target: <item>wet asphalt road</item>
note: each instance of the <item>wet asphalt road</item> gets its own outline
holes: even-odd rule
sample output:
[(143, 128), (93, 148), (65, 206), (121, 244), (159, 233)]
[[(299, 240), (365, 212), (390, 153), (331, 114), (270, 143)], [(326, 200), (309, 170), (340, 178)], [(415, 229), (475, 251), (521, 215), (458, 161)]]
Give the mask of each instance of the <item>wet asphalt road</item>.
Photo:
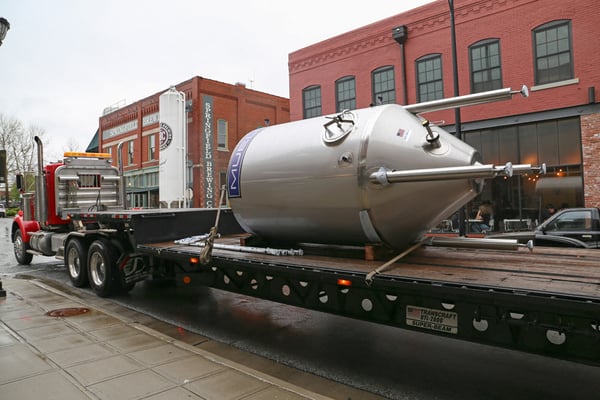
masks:
[[(175, 287), (146, 282), (138, 285), (129, 294), (112, 299), (112, 301), (212, 339), (284, 364), (388, 398), (400, 399), (597, 399), (600, 392), (600, 368), (393, 328), (321, 313), (207, 288)], [(18, 266), (15, 262), (8, 232), (11, 220), (0, 218), (0, 274), (13, 276), (20, 273), (70, 285), (66, 271), (61, 262), (49, 257), (35, 257), (31, 266)]]

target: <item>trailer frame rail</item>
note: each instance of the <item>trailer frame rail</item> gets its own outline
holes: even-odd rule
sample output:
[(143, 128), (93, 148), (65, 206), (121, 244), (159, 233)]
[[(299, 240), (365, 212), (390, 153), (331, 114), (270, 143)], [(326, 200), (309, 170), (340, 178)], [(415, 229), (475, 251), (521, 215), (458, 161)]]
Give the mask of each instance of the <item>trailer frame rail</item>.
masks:
[(215, 251), (212, 262), (207, 265), (185, 263), (189, 256), (199, 250), (178, 246), (157, 247), (138, 245), (139, 252), (150, 254), (159, 251), (161, 256), (178, 260), (184, 269), (177, 274), (180, 279), (210, 287), (290, 305), (405, 329), (589, 364), (600, 365), (600, 298), (566, 293), (542, 291), (527, 291), (504, 287), (408, 277), (383, 273), (376, 276), (370, 285), (364, 281), (368, 272), (288, 263), (285, 257), (254, 257)]

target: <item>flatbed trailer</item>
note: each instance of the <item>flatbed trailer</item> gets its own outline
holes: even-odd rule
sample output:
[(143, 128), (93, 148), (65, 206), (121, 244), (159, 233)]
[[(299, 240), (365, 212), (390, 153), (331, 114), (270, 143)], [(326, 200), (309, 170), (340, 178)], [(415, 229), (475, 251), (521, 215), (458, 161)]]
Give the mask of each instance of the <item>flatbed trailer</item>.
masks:
[[(370, 282), (367, 278), (383, 261), (368, 261), (339, 254), (353, 254), (353, 248), (335, 249), (336, 255), (310, 255), (310, 246), (303, 256), (275, 256), (214, 248), (211, 261), (207, 266), (196, 263), (202, 247), (162, 242), (138, 244), (137, 251), (148, 256), (155, 256), (176, 261), (181, 268), (177, 275), (178, 279), (232, 292), (315, 310), (411, 330), (585, 363), (600, 365), (600, 252), (593, 250), (546, 248), (537, 248), (531, 253), (524, 249), (517, 251), (422, 247), (394, 264), (393, 269), (376, 275)], [(216, 243), (238, 244), (240, 238), (236, 236), (218, 239)]]
[[(377, 260), (366, 260), (364, 247), (300, 245), (304, 255), (274, 255), (251, 253), (241, 244), (249, 237), (240, 227), (230, 209), (221, 209), (218, 229), (223, 236), (215, 240), (210, 261), (205, 265), (200, 262), (204, 247), (185, 242), (175, 243), (180, 239), (209, 232), (216, 221), (217, 209), (188, 209), (136, 210), (108, 209), (94, 212), (74, 211), (68, 213), (72, 229), (54, 233), (51, 241), (57, 245), (56, 257), (64, 257), (70, 275), (75, 266), (90, 262), (90, 283), (103, 279), (94, 289), (100, 295), (109, 295), (119, 287), (129, 290), (137, 282), (151, 277), (170, 278), (180, 282), (197, 284), (300, 307), (406, 329), (585, 363), (600, 365), (600, 250), (537, 247), (531, 252), (524, 248), (509, 250), (472, 249), (423, 246), (391, 265), (392, 269), (373, 273), (396, 254), (389, 253)], [(13, 236), (19, 227), (13, 224)], [(116, 280), (121, 284), (105, 285)]]
[[(137, 282), (152, 277), (176, 279), (310, 309), (407, 329), (593, 364), (600, 365), (600, 250), (535, 248), (532, 254), (523, 248), (518, 251), (421, 247), (394, 263), (389, 262), (396, 254), (385, 254), (376, 261), (364, 259), (364, 247), (300, 245), (305, 255), (284, 256), (250, 253), (245, 248), (224, 247), (248, 238), (230, 209), (170, 209), (130, 210), (123, 207), (122, 178), (106, 154), (67, 154), (63, 162), (43, 166), (41, 139), (37, 138), (39, 170), (36, 179), (36, 194), (23, 194), (23, 213), (16, 216), (11, 229), (15, 257), (20, 264), (28, 264), (34, 255), (56, 256), (63, 259), (73, 285), (79, 287), (89, 285), (99, 296), (109, 296), (117, 292), (131, 290)], [(214, 231), (218, 214), (220, 238), (197, 239), (213, 248), (211, 254), (189, 241), (177, 240)], [(281, 222), (275, 214), (262, 213), (260, 218), (269, 222), (273, 234)], [(344, 227), (339, 225), (333, 233), (344, 234)], [(382, 269), (388, 262), (393, 269)]]

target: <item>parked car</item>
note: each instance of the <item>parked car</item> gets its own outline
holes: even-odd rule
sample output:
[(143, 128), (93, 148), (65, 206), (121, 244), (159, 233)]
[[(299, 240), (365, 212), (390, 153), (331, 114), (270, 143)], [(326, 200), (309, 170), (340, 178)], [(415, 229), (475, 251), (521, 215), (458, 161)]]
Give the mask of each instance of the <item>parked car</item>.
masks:
[(521, 243), (527, 243), (528, 240), (533, 240), (535, 246), (571, 247), (586, 248), (600, 248), (600, 210), (597, 208), (570, 208), (561, 210), (556, 213), (539, 225), (533, 231), (523, 232), (515, 232), (487, 235), (490, 238), (516, 239)]
[(0, 203), (0, 217), (2, 218), (6, 217), (6, 209), (4, 205)]

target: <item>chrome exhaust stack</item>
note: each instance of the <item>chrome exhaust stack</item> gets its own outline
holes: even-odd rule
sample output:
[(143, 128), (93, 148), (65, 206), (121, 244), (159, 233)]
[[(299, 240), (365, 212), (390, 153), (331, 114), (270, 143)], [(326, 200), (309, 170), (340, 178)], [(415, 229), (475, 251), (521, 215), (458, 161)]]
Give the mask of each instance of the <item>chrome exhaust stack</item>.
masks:
[(35, 199), (35, 217), (42, 227), (46, 227), (48, 217), (46, 188), (45, 177), (43, 168), (44, 164), (43, 149), (43, 144), (41, 139), (35, 135), (34, 139), (37, 145), (37, 161), (38, 165), (37, 172), (35, 179), (36, 192)]
[(117, 161), (120, 181), (119, 182), (119, 200), (123, 209), (128, 209), (127, 204), (126, 192), (125, 185), (124, 171), (122, 155), (122, 149), (124, 142), (119, 142), (117, 146)]

